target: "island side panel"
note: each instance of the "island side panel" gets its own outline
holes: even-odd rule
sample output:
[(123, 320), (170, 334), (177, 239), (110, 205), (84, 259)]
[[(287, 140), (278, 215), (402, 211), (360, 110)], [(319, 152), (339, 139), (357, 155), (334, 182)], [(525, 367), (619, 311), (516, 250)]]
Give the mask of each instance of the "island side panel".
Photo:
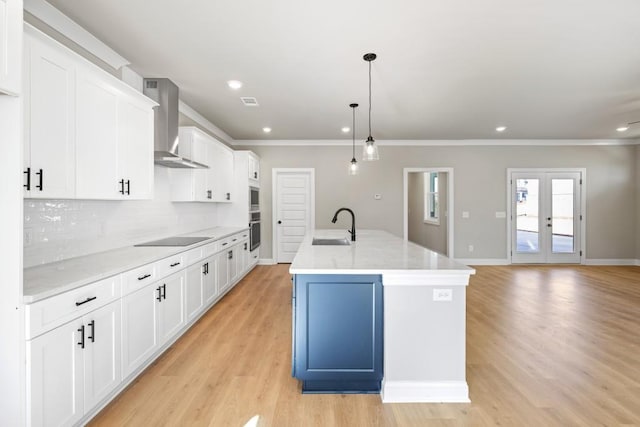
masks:
[[(385, 372), (382, 390), (382, 402), (469, 402), (468, 387), (466, 381), (465, 350), (466, 312), (466, 287), (433, 283), (425, 286), (405, 285), (384, 286), (384, 335), (385, 345), (384, 356)], [(434, 301), (434, 290), (451, 290), (451, 301)]]

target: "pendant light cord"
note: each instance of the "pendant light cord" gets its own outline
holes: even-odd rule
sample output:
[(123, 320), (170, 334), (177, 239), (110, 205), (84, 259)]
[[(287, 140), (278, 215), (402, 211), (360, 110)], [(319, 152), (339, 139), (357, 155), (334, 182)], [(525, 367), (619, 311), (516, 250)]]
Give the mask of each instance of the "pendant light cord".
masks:
[(352, 131), (352, 158), (355, 159), (355, 107), (352, 107), (353, 112)]
[(369, 137), (371, 137), (371, 98), (372, 100), (371, 91), (371, 61), (367, 61), (369, 62), (369, 113), (368, 111), (369, 119)]

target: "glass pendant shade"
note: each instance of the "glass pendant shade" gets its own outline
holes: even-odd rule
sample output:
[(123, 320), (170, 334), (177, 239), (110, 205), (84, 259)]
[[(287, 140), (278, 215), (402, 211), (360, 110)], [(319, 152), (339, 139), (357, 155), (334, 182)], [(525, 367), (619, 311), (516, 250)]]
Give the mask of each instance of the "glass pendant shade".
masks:
[(355, 158), (353, 158), (350, 163), (348, 171), (349, 175), (357, 175), (358, 173), (358, 166), (357, 162)]
[(375, 143), (374, 139), (370, 135), (366, 141), (363, 147), (363, 152), (362, 161), (372, 161), (379, 160), (379, 156), (378, 147)]

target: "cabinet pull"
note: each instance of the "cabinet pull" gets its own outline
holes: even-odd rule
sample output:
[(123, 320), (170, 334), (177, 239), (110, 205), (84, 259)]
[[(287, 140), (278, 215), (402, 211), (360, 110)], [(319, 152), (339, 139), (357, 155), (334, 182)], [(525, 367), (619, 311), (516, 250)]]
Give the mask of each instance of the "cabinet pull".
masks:
[(22, 173), (26, 174), (26, 184), (23, 185), (24, 189), (25, 187), (27, 191), (31, 191), (31, 169), (30, 167), (26, 167), (28, 168)]
[(91, 335), (87, 337), (87, 338), (91, 340), (92, 343), (95, 342), (95, 322), (93, 319), (90, 323), (89, 321), (89, 325), (91, 328)]
[(174, 262), (176, 263), (170, 264), (170, 267), (174, 267), (179, 265), (182, 263), (178, 262)]
[(43, 191), (43, 169), (39, 169), (39, 172), (35, 172), (37, 173), (35, 174), (39, 176), (39, 184), (35, 187), (41, 191)]
[(233, 259), (233, 251), (229, 251), (228, 254), (228, 259)]
[(244, 250), (246, 251), (248, 248), (246, 241), (244, 244)]
[(212, 199), (212, 190), (207, 190), (207, 199)]
[(127, 188), (126, 190), (126, 194), (129, 195), (130, 195), (130, 180), (127, 180), (126, 183)]
[(158, 296), (156, 297), (157, 301), (161, 302), (162, 300), (161, 286), (160, 286), (156, 289), (158, 292)]
[(85, 333), (84, 335), (85, 330), (85, 326), (83, 325), (76, 331), (80, 332), (81, 335), (80, 342), (77, 343), (77, 345), (81, 346), (82, 349), (86, 348), (85, 347)]
[(231, 240), (234, 242), (238, 240), (239, 239), (235, 238)]
[(76, 306), (80, 306), (84, 304), (94, 300), (98, 298), (95, 296), (93, 297), (89, 297), (85, 300), (81, 302), (76, 302), (75, 304)]
[(125, 194), (124, 185), (124, 179), (122, 179), (119, 181), (121, 188), (119, 192), (124, 195)]
[(222, 246), (224, 246), (228, 245), (228, 242), (224, 242), (223, 244), (222, 242)]
[(254, 172), (254, 179), (257, 179), (258, 178), (257, 174), (258, 176), (257, 172)]
[(230, 200), (230, 193), (226, 193), (226, 200)]
[(148, 274), (141, 276), (137, 278), (140, 281), (145, 279), (152, 276), (150, 275), (152, 274)]
[(166, 284), (163, 284), (162, 287), (163, 291), (162, 289), (162, 298), (166, 300)]
[(203, 266), (203, 274), (206, 275), (208, 274), (208, 263), (205, 263)]

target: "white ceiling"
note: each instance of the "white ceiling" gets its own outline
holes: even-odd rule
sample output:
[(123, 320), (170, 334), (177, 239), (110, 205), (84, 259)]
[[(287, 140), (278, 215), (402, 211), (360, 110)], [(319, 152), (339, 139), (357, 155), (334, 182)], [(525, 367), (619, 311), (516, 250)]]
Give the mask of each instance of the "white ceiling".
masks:
[[(588, 139), (640, 137), (640, 123), (621, 134), (614, 129), (628, 122), (640, 120), (640, 1), (634, 0), (325, 0), (321, 1), (279, 0), (178, 1), (172, 0), (49, 0), (56, 7), (132, 62), (132, 68), (146, 77), (168, 77), (181, 87), (181, 98), (235, 139), (351, 139), (339, 130), (351, 124), (350, 102), (358, 102), (357, 139), (367, 137), (367, 64), (361, 56), (374, 51), (379, 57), (373, 64), (373, 135), (377, 140), (422, 139)], [(239, 96), (257, 97), (260, 108), (243, 107)], [(245, 82), (241, 90), (232, 92), (225, 83), (232, 78)], [(509, 127), (502, 135), (494, 131), (499, 124)], [(274, 129), (268, 136), (262, 132), (264, 125)]]

